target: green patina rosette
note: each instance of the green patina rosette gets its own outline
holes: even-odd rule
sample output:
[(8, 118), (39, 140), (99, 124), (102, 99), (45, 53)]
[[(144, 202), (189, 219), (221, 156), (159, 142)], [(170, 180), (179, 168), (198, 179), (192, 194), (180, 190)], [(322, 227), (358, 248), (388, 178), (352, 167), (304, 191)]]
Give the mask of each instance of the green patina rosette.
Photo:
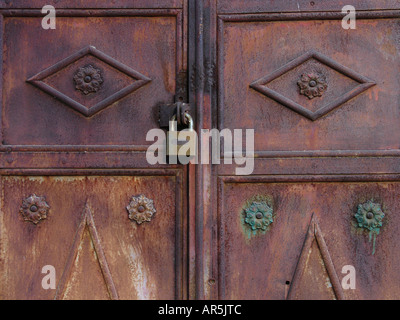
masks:
[(245, 218), (244, 220), (251, 228), (254, 231), (258, 229), (267, 230), (268, 226), (273, 222), (273, 210), (265, 201), (257, 202), (253, 201), (248, 207), (244, 209), (245, 213)]
[(376, 233), (379, 234), (379, 231), (382, 226), (382, 221), (385, 215), (382, 210), (380, 204), (374, 203), (371, 199), (365, 203), (358, 205), (357, 212), (355, 215), (358, 225), (358, 227), (363, 228)]
[(382, 226), (382, 222), (385, 215), (381, 208), (380, 204), (376, 203), (372, 200), (369, 200), (363, 204), (359, 204), (357, 208), (357, 212), (354, 216), (357, 222), (358, 227), (369, 231), (369, 237), (371, 242), (372, 236), (374, 236), (373, 249), (372, 255), (375, 253), (375, 245), (376, 237), (379, 233)]

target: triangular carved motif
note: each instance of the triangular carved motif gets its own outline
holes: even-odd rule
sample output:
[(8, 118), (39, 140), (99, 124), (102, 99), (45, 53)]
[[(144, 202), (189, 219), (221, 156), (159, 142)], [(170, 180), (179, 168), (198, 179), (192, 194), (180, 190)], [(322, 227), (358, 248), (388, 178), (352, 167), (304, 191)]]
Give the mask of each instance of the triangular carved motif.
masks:
[(342, 288), (327, 247), (316, 218), (313, 214), (306, 237), (288, 294), (287, 300), (298, 300), (334, 299), (343, 300), (344, 296)]
[[(91, 264), (93, 268), (95, 275), (91, 271), (91, 276), (104, 284), (104, 292), (103, 297), (114, 300), (118, 300), (118, 294), (109, 269), (100, 240), (94, 221), (92, 213), (88, 204), (86, 204), (82, 217), (82, 219), (75, 236), (65, 268), (55, 294), (55, 298), (56, 300), (68, 298), (68, 293), (77, 282), (75, 277), (83, 277), (87, 285), (87, 279), (85, 274), (78, 274), (81, 269), (79, 265), (87, 263), (85, 265)], [(102, 292), (96, 292), (99, 296)], [(95, 284), (98, 288), (98, 283)], [(92, 299), (90, 297), (85, 298)]]

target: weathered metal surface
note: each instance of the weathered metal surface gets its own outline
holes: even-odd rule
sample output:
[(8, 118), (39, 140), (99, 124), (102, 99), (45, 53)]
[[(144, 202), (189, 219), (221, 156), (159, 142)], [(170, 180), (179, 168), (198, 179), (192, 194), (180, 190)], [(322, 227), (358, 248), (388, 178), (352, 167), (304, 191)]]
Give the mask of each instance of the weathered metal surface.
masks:
[[(62, 269), (57, 298), (166, 298), (301, 299), (316, 298), (377, 299), (398, 297), (398, 209), (400, 137), (397, 93), (400, 89), (400, 78), (396, 70), (400, 13), (397, 1), (354, 1), (357, 12), (357, 30), (342, 30), (341, 25), (343, 1), (242, 1), (236, 0), (200, 1), (85, 1), (86, 10), (75, 1), (64, 2), (48, 1), (57, 7), (58, 27), (51, 36), (40, 29), (41, 1), (14, 0), (0, 3), (4, 16), (0, 14), (2, 77), (3, 112), (0, 164), (3, 177), (1, 221), (0, 297), (5, 298), (53, 298), (54, 294), (42, 290), (37, 279), (42, 261), (53, 260), (57, 270)], [(198, 128), (254, 128), (256, 157), (253, 176), (234, 177), (234, 165), (169, 166), (157, 165), (150, 170), (145, 158), (145, 131), (158, 127), (158, 106), (186, 100), (187, 93)], [(153, 81), (90, 117), (86, 117), (24, 81), (71, 54), (91, 44), (117, 61), (136, 70)], [(76, 99), (107, 98), (118, 81), (131, 81), (106, 64), (93, 60), (70, 66), (68, 75), (59, 74), (50, 80), (61, 85), (64, 75), (69, 82), (62, 90)], [(37, 224), (25, 222), (18, 211), (22, 199), (33, 192), (50, 198), (51, 210), (46, 220)], [(144, 194), (157, 204), (157, 213), (150, 223), (137, 224), (128, 220), (126, 206), (133, 194)], [(267, 204), (273, 211), (273, 221), (263, 230), (245, 222), (246, 202), (258, 195), (267, 195)], [(385, 215), (374, 246), (370, 241), (364, 220), (357, 221), (358, 206), (373, 199)], [(77, 70), (91, 64), (101, 72), (103, 82), (97, 92), (83, 94), (72, 80)], [(281, 96), (266, 96), (250, 87), (253, 83), (289, 65), (268, 84)], [(342, 266), (354, 265), (357, 275), (357, 289), (341, 291)], [(321, 52), (327, 59), (307, 59), (296, 65), (290, 63), (309, 52)], [(310, 74), (305, 90), (302, 95), (298, 80)], [(282, 97), (295, 102), (305, 110), (289, 108)], [(324, 89), (315, 94), (311, 90), (320, 78)], [(189, 172), (189, 185), (184, 175)]]
[[(220, 30), (219, 100), (218, 111), (220, 128), (255, 128), (255, 150), (265, 151), (326, 150), (370, 150), (397, 149), (400, 136), (399, 118), (396, 92), (400, 89), (400, 77), (391, 65), (397, 58), (397, 35), (400, 30), (396, 19), (366, 19), (358, 18), (356, 32), (348, 32), (341, 28), (341, 19), (328, 20), (322, 19), (318, 14), (314, 14), (314, 20), (284, 21), (269, 21), (266, 14), (264, 22), (247, 16), (222, 17), (219, 22)], [(329, 85), (320, 98), (311, 99), (299, 94), (299, 89), (296, 84), (300, 76), (309, 70), (317, 70), (324, 74)], [(264, 95), (251, 88), (257, 78), (256, 85)], [(326, 46), (325, 43), (342, 43), (343, 46)], [(374, 48), (374, 50), (366, 50), (362, 48)]]
[[(219, 228), (219, 244), (220, 261), (219, 268), (220, 298), (231, 299), (284, 299), (288, 297), (295, 299), (331, 298), (342, 299), (378, 299), (397, 298), (400, 278), (397, 268), (399, 258), (397, 225), (400, 221), (396, 213), (399, 207), (398, 196), (400, 182), (309, 182), (287, 183), (283, 177), (281, 182), (269, 182), (261, 178), (255, 183), (235, 182), (233, 178), (226, 182), (221, 182), (219, 196), (223, 200), (218, 210)], [(276, 215), (270, 230), (261, 236), (249, 237), (244, 233), (240, 217), (243, 204), (254, 195), (266, 193), (273, 197)], [(369, 238), (354, 222), (359, 204), (365, 203), (372, 198), (380, 204), (385, 216), (376, 244), (375, 253)], [(342, 290), (341, 283), (343, 277), (342, 268), (347, 265), (353, 265), (356, 271), (356, 290)]]
[[(312, 120), (317, 120), (373, 86), (375, 82), (340, 64), (328, 57), (314, 50), (310, 51), (300, 56), (262, 78), (257, 80), (250, 84), (251, 87), (298, 113)], [(328, 89), (327, 78), (335, 81), (348, 82), (346, 88), (340, 88), (336, 85), (328, 91), (330, 98), (311, 102), (304, 99), (299, 99), (297, 89), (293, 84), (299, 77), (302, 79), (296, 82), (300, 88), (300, 94), (304, 95), (310, 100), (316, 97), (322, 97), (322, 93)], [(335, 73), (341, 73), (345, 78), (340, 80), (335, 79)]]
[[(157, 10), (150, 16), (146, 13), (127, 11), (125, 15), (87, 17), (83, 20), (81, 16), (71, 14), (67, 17), (57, 16), (57, 30), (43, 30), (41, 26), (41, 15), (34, 17), (13, 16), (4, 18), (3, 42), (4, 61), (3, 114), (3, 145), (119, 145), (142, 146), (151, 144), (146, 139), (146, 131), (158, 127), (157, 108), (162, 103), (173, 103), (175, 95), (176, 70), (183, 70), (182, 21), (181, 11)], [(91, 64), (100, 70), (104, 81), (97, 92), (86, 95), (77, 89), (73, 79), (78, 69)], [(26, 82), (27, 78), (41, 88), (37, 88)], [(87, 116), (92, 116), (89, 121), (82, 113)], [(21, 41), (17, 39), (29, 39), (29, 41)], [(39, 89), (45, 89), (48, 94)]]
[[(145, 0), (133, 1), (48, 1), (56, 8), (57, 30), (43, 30), (41, 24), (44, 15), (40, 1), (13, 0), (0, 2), (0, 58), (2, 110), (0, 158), (1, 183), (0, 238), (0, 299), (184, 299), (188, 298), (187, 219), (188, 200), (186, 168), (179, 165), (148, 165), (145, 152), (150, 142), (146, 140), (147, 131), (159, 127), (157, 109), (159, 105), (173, 103), (177, 93), (186, 97), (183, 89), (177, 90), (177, 82), (184, 86), (187, 66), (187, 3), (180, 0), (152, 1)], [(138, 224), (128, 218), (127, 206), (135, 195), (141, 194), (154, 201), (157, 211), (150, 223)], [(44, 275), (40, 272), (45, 265), (55, 266), (57, 288), (45, 290), (41, 285)], [(35, 217), (35, 212), (41, 212), (40, 202), (21, 204), (23, 199), (34, 194), (47, 200), (50, 207), (46, 216)]]
[[(123, 98), (151, 81), (151, 79), (123, 64), (93, 47), (94, 46), (88, 46), (26, 80), (40, 89), (56, 98), (86, 116), (91, 116)], [(96, 94), (104, 83), (104, 77), (108, 78), (101, 93)], [(75, 92), (77, 89), (85, 95), (80, 95)], [(71, 86), (71, 78), (73, 78), (74, 90)]]
[[(217, 123), (219, 129), (230, 128), (255, 129), (255, 171), (248, 177), (235, 176), (235, 165), (219, 165), (212, 171), (203, 171), (203, 181), (212, 181), (207, 199), (202, 206), (209, 208), (203, 218), (203, 228), (211, 218), (214, 228), (203, 236), (219, 243), (218, 248), (213, 250), (214, 262), (203, 259), (207, 271), (217, 273), (218, 298), (226, 299), (397, 299), (399, 279), (396, 226), (400, 222), (395, 213), (400, 204), (397, 198), (400, 178), (399, 156), (400, 126), (398, 92), (400, 88), (400, 77), (392, 65), (398, 63), (398, 41), (400, 12), (395, 1), (354, 1), (357, 11), (357, 30), (344, 30), (341, 25), (343, 1), (230, 1), (220, 0), (209, 8), (212, 12), (210, 38), (204, 60), (217, 63), (218, 86), (212, 90), (211, 97), (205, 91), (201, 96), (203, 105), (211, 103), (213, 118), (210, 123)], [(256, 195), (267, 195), (273, 200), (274, 220), (266, 233), (249, 236), (250, 226), (243, 220), (246, 203)], [(356, 274), (356, 289), (344, 290), (341, 282), (345, 275), (341, 269), (347, 265), (355, 266)], [(374, 245), (369, 228), (380, 230)], [(322, 86), (320, 92), (312, 92), (319, 82)], [(365, 209), (357, 220), (359, 204)], [(306, 87), (298, 84), (299, 80), (306, 83)], [(363, 207), (372, 199), (374, 204)], [(210, 289), (208, 297), (216, 293)], [(384, 12), (377, 9), (393, 9)]]
[[(58, 284), (54, 298), (58, 300), (63, 299), (94, 299), (94, 297), (101, 299), (109, 298), (116, 300), (119, 298), (103, 249), (89, 204), (86, 203), (78, 229), (75, 236), (74, 242), (71, 248), (69, 256), (61, 278)], [(96, 282), (85, 281), (88, 272), (92, 273), (90, 277), (97, 276)], [(99, 290), (101, 286), (103, 290)]]
[[(118, 8), (182, 8), (184, 0), (138, 0), (134, 1), (128, 0), (117, 0), (108, 1), (90, 0), (86, 0), (83, 6), (82, 1), (78, 0), (71, 0), (66, 2), (57, 0), (49, 0), (45, 3), (48, 5), (52, 5), (57, 8), (70, 8), (72, 9), (85, 7), (88, 8), (107, 8), (109, 9)], [(43, 8), (43, 2), (39, 0), (5, 0), (0, 3), (0, 8)]]
[[(182, 284), (182, 270), (179, 266), (185, 264), (180, 235), (184, 232), (182, 224), (181, 197), (176, 192), (182, 188), (182, 181), (174, 176), (167, 177), (157, 176), (144, 177), (116, 176), (93, 176), (15, 177), (2, 177), (1, 238), (1, 261), (0, 294), (2, 299), (99, 299), (107, 298), (134, 299), (168, 299), (181, 298)], [(36, 224), (25, 222), (19, 211), (21, 197), (32, 191), (45, 196), (51, 203), (51, 211), (46, 220)], [(140, 226), (127, 219), (126, 203), (130, 200), (132, 194), (145, 194), (157, 203), (157, 219), (153, 219), (150, 224), (144, 223)], [(41, 271), (44, 265), (53, 265), (56, 271), (57, 290), (44, 290), (41, 285), (44, 276)]]
[(296, 269), (292, 281), (286, 281), (285, 284), (290, 285), (288, 292), (287, 299), (309, 300), (344, 299), (343, 290), (334, 267), (329, 252), (315, 216), (313, 214)]
[[(241, 0), (218, 0), (218, 12), (223, 13), (248, 13), (271, 12), (283, 12), (320, 11), (333, 11), (340, 12), (343, 7), (350, 4), (349, 2), (341, 0), (332, 0), (328, 1), (320, 0), (287, 0), (278, 2), (273, 0), (249, 0), (245, 2)], [(359, 10), (386, 9), (398, 9), (398, 2), (395, 0), (354, 0), (350, 3)]]

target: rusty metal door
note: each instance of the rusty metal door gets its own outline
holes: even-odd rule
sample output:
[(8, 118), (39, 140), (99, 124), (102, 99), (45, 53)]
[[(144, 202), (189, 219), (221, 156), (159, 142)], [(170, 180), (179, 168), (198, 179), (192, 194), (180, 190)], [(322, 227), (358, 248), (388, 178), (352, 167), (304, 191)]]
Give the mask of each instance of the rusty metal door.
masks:
[[(147, 130), (158, 128), (158, 105), (174, 102), (178, 74), (187, 72), (188, 2), (183, 0), (99, 1), (48, 1), (56, 10), (56, 29), (44, 29), (41, 23), (47, 12), (42, 13), (43, 1), (8, 0), (0, 2), (0, 55), (2, 111), (1, 132), (0, 299), (184, 299), (188, 298), (187, 281), (188, 264), (187, 249), (187, 168), (179, 165), (148, 165), (145, 155)], [(56, 286), (51, 288), (50, 271), (54, 273)]]
[[(76, 1), (49, 1), (56, 9), (56, 29), (43, 29), (42, 1), (7, 0), (0, 3), (1, 121), (0, 299), (18, 299), (360, 299), (399, 298), (398, 201), (399, 188), (400, 93), (399, 60), (400, 11), (396, 0), (355, 0), (356, 29), (343, 29), (343, 1), (204, 0)], [(159, 126), (159, 105), (174, 103), (186, 87), (197, 129), (254, 129), (255, 170), (249, 175), (237, 176), (235, 164), (151, 165), (146, 161), (146, 132)], [(343, 281), (350, 269), (355, 275), (355, 286)], [(51, 271), (55, 273), (55, 288), (49, 285)]]
[[(201, 37), (204, 81), (199, 89), (199, 124), (202, 128), (255, 129), (255, 164), (253, 174), (246, 176), (235, 175), (235, 164), (204, 165), (199, 168), (197, 201), (200, 205), (197, 212), (198, 234), (204, 241), (197, 243), (198, 270), (197, 297), (229, 299), (396, 299), (400, 297), (399, 249), (399, 209), (400, 77), (398, 72), (400, 64), (400, 9), (397, 1), (320, 1), (218, 0), (201, 2), (205, 33)], [(356, 29), (344, 29), (341, 22), (348, 12), (342, 13), (342, 8), (349, 3), (356, 9)], [(355, 286), (348, 284), (349, 269), (355, 274)]]

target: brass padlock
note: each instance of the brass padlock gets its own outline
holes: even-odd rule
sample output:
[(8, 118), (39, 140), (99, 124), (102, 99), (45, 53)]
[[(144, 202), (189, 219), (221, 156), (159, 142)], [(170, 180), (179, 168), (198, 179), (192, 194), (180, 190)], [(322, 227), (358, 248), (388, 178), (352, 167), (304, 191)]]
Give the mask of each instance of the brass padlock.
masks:
[(177, 131), (177, 127), (176, 114), (171, 118), (169, 124), (169, 130), (167, 136), (167, 156), (169, 156), (169, 163), (172, 164), (180, 163), (183, 164), (188, 164), (190, 160), (197, 156), (197, 134), (194, 130), (194, 125), (192, 117), (187, 113), (185, 113), (185, 117), (189, 122), (188, 128), (181, 131)]

